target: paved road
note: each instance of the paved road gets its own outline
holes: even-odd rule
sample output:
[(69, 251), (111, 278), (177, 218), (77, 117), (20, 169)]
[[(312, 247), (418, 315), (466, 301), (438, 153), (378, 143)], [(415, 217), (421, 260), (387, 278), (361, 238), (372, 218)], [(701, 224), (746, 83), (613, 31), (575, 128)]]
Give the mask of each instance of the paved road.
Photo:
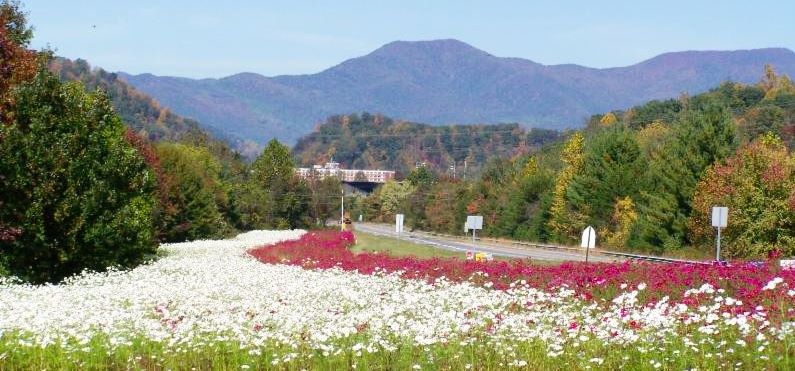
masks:
[[(491, 242), (478, 241), (474, 246), (471, 241), (432, 235), (424, 232), (403, 232), (400, 237), (415, 243), (428, 245), (445, 250), (462, 252), (471, 251), (490, 253), (496, 256), (500, 256), (516, 258), (530, 258), (536, 260), (559, 261), (584, 261), (584, 254), (578, 251), (530, 247)], [(394, 226), (382, 224), (356, 223), (354, 229), (371, 234), (392, 237), (397, 237)], [(622, 259), (595, 254), (591, 254), (589, 261), (610, 262)]]

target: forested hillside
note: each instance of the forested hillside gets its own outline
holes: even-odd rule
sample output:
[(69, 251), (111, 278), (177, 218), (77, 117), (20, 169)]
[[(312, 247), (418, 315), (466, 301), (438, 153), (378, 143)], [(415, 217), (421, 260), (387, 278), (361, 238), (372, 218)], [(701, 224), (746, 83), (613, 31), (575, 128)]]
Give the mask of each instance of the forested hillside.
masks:
[(407, 174), (419, 163), (423, 163), (436, 172), (447, 172), (452, 178), (454, 165), (456, 176), (463, 178), (477, 174), (490, 157), (511, 158), (529, 153), (547, 143), (561, 139), (563, 134), (553, 130), (541, 129), (525, 129), (516, 124), (436, 126), (391, 119), (379, 114), (365, 113), (360, 114), (340, 115), (330, 117), (312, 133), (300, 139), (294, 148), (294, 155), (298, 162), (304, 165), (321, 164), (332, 158), (345, 166), (355, 168), (396, 170), (399, 174)]
[(81, 81), (87, 90), (101, 89), (108, 94), (116, 112), (122, 118), (123, 122), (137, 134), (153, 142), (164, 141), (177, 141), (209, 146), (213, 148), (215, 152), (226, 151), (227, 143), (235, 150), (247, 157), (254, 158), (259, 146), (252, 142), (240, 139), (231, 134), (203, 125), (196, 121), (176, 114), (153, 98), (129, 85), (114, 73), (110, 73), (100, 68), (92, 68), (86, 60), (78, 59), (73, 61), (65, 58), (54, 58), (49, 65), (51, 71), (65, 81)]
[(597, 229), (600, 247), (659, 253), (712, 255), (714, 250), (713, 230), (709, 225), (710, 208), (716, 205), (729, 206), (729, 226), (723, 232), (724, 258), (759, 258), (780, 252), (788, 256), (795, 254), (795, 159), (792, 154), (795, 131), (795, 86), (786, 75), (778, 75), (769, 66), (759, 84), (725, 83), (709, 92), (691, 97), (651, 102), (622, 111), (593, 116), (584, 130), (569, 135), (564, 143), (544, 147), (541, 151), (520, 157), (492, 157), (479, 179), (466, 181), (440, 176), (428, 176), (426, 167), (415, 169), (403, 183), (388, 183), (366, 199), (358, 200), (355, 211), (372, 220), (392, 220), (394, 213), (405, 213), (409, 226), (460, 235), (466, 214), (484, 215), (484, 235), (536, 241), (574, 243), (585, 226), (592, 225)]

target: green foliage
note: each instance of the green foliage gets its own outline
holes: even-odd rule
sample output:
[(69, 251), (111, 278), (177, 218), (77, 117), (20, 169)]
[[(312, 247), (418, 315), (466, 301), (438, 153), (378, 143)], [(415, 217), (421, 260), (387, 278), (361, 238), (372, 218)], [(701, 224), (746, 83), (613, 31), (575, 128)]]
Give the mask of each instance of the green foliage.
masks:
[(691, 238), (695, 244), (706, 250), (712, 251), (714, 230), (710, 226), (711, 206), (728, 206), (730, 211), (728, 227), (723, 231), (722, 237), (723, 243), (722, 256), (729, 258), (765, 258), (772, 250), (779, 250), (786, 256), (795, 256), (795, 201), (795, 169), (795, 159), (790, 155), (780, 139), (772, 135), (766, 135), (755, 142), (740, 149), (737, 154), (729, 159), (725, 165), (719, 163), (712, 166), (698, 184), (693, 203), (693, 214), (689, 223)]
[(426, 187), (431, 185), (435, 182), (436, 178), (434, 174), (425, 166), (419, 166), (412, 170), (411, 173), (405, 178), (409, 183), (414, 186)]
[(266, 189), (280, 190), (284, 189), (288, 182), (294, 175), (294, 166), (290, 154), (290, 149), (273, 138), (267, 145), (261, 154), (254, 162), (252, 166), (252, 176), (260, 185)]
[(502, 236), (507, 236), (523, 240), (539, 240), (547, 238), (541, 236), (540, 230), (544, 220), (544, 211), (542, 198), (551, 191), (554, 185), (554, 172), (546, 168), (539, 167), (539, 159), (533, 156), (525, 164), (522, 171), (516, 178), (507, 191), (509, 202), (498, 206), (498, 217), (493, 233)]
[(17, 88), (15, 121), (0, 128), (0, 224), (19, 232), (13, 238), (0, 241), (4, 262), (10, 273), (33, 282), (55, 282), (85, 269), (102, 270), (114, 265), (130, 267), (140, 263), (156, 249), (153, 224), (155, 178), (140, 155), (124, 138), (124, 126), (115, 114), (107, 97), (100, 92), (88, 94), (80, 84), (63, 84), (50, 74), (42, 70), (34, 80)]
[[(560, 135), (545, 137), (531, 145), (532, 130), (518, 142), (496, 142), (528, 145), (527, 152), (509, 154), (493, 147), (487, 149), (489, 160), (480, 165), (476, 177), (462, 178), (461, 160), (466, 158), (471, 167), (473, 153), (479, 153), (485, 142), (479, 137), (480, 129), (471, 129), (469, 136), (461, 126), (430, 128), (365, 114), (333, 117), (297, 146), (301, 160), (312, 163), (326, 155), (359, 166), (394, 164), (399, 169), (411, 169), (417, 161), (427, 162), (430, 170), (445, 170), (455, 159), (457, 166), (457, 179), (452, 179), (452, 172), (442, 171), (437, 179), (429, 180), (424, 168), (410, 171), (403, 186), (393, 181), (362, 201), (360, 209), (369, 219), (391, 222), (395, 212), (406, 213), (408, 225), (459, 235), (466, 214), (484, 215), (484, 235), (536, 241), (572, 241), (588, 223), (598, 228), (601, 242), (612, 248), (627, 248), (660, 253), (693, 244), (701, 246), (710, 234), (698, 232), (704, 221), (694, 222), (699, 201), (723, 199), (703, 190), (703, 179), (708, 169), (717, 168), (734, 152), (739, 143), (757, 141), (773, 132), (781, 137), (785, 146), (792, 146), (795, 139), (795, 95), (790, 92), (791, 81), (770, 70), (758, 87), (728, 82), (708, 92), (691, 97), (648, 102), (625, 111), (615, 111), (591, 117), (586, 130), (569, 134), (566, 143), (559, 142)], [(788, 216), (783, 212), (785, 206), (795, 209), (795, 193), (770, 195), (764, 184), (746, 181), (743, 185), (754, 200), (766, 200), (775, 210), (748, 212), (748, 229), (755, 237), (744, 236), (746, 242), (736, 242), (738, 256), (753, 256), (777, 246), (787, 247)], [(447, 149), (448, 139), (468, 155), (462, 157)], [(785, 224), (774, 233), (765, 230), (763, 226)], [(499, 137), (496, 126), (491, 137)], [(442, 158), (431, 156), (438, 151)]]
[(620, 126), (603, 130), (586, 142), (584, 150), (584, 158), (581, 170), (573, 177), (567, 188), (566, 201), (570, 206), (573, 214), (584, 216), (578, 219), (584, 224), (576, 224), (572, 226), (578, 232), (588, 225), (601, 229), (607, 228), (611, 221), (614, 203), (618, 200), (625, 197), (637, 198), (640, 190), (640, 185), (638, 181), (646, 171), (647, 165), (633, 134), (628, 130)]
[(380, 210), (384, 215), (391, 216), (403, 212), (402, 207), (410, 195), (415, 192), (415, 187), (407, 182), (399, 182), (392, 180), (387, 182), (380, 188), (379, 197)]
[(699, 110), (692, 109), (684, 112), (678, 117), (670, 136), (659, 156), (650, 162), (639, 208), (641, 216), (638, 230), (633, 240), (635, 244), (660, 251), (664, 248), (675, 248), (686, 242), (687, 228), (687, 220), (692, 210), (692, 198), (697, 184), (707, 168), (716, 162), (725, 159), (736, 147), (737, 140), (735, 136), (732, 117), (725, 108), (712, 105)]
[(217, 160), (206, 148), (172, 143), (160, 143), (155, 147), (162, 169), (169, 176), (168, 187), (169, 208), (164, 212), (162, 226), (162, 238), (168, 242), (184, 241), (223, 236), (230, 232), (230, 227), (222, 214), (221, 210), (226, 208), (229, 202), (220, 177), (221, 167)]
[(268, 202), (270, 206), (266, 217), (266, 225), (273, 226), (282, 229), (303, 227), (311, 223), (311, 218), (308, 213), (310, 209), (311, 191), (305, 182), (296, 176), (288, 147), (273, 138), (252, 165), (251, 170), (251, 180), (258, 187), (263, 188), (268, 195)]

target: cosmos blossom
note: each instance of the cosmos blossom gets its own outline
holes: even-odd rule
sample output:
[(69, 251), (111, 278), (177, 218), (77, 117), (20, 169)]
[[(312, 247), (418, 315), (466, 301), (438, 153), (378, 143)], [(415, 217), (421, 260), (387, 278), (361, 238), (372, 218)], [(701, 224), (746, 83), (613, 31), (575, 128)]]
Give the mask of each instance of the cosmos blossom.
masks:
[[(514, 264), (476, 266), (484, 271), (446, 261), (426, 262), (404, 260), (414, 265), (399, 270), (399, 260), (360, 264), (360, 270), (338, 256), (351, 240), (351, 235), (307, 233), (300, 231), (267, 232), (258, 230), (224, 241), (201, 241), (163, 245), (164, 258), (128, 271), (81, 274), (60, 285), (32, 286), (4, 278), (0, 284), (0, 330), (5, 350), (17, 347), (43, 347), (55, 343), (76, 354), (91, 341), (103, 341), (109, 352), (141, 338), (160, 343), (174, 351), (196, 349), (214, 342), (234, 343), (254, 353), (266, 344), (284, 344), (286, 349), (308, 349), (327, 354), (391, 351), (406, 343), (422, 346), (451, 343), (476, 344), (497, 348), (531, 340), (544, 343), (551, 358), (591, 340), (621, 346), (661, 347), (673, 336), (682, 337), (685, 343), (719, 332), (736, 333), (738, 339), (765, 350), (778, 339), (792, 335), (792, 325), (769, 322), (770, 305), (756, 301), (754, 310), (745, 310), (745, 300), (732, 297), (716, 285), (702, 283), (682, 291), (679, 302), (663, 296), (653, 301), (640, 298), (657, 289), (654, 282), (627, 281), (625, 288), (599, 294), (598, 298), (585, 298), (583, 290), (560, 279), (555, 286), (523, 278), (510, 282), (499, 269), (517, 269)], [(784, 277), (764, 293), (786, 294), (791, 281)], [(559, 268), (594, 269), (598, 272), (633, 270), (620, 265), (589, 268), (576, 265)], [(591, 284), (614, 281), (614, 277), (595, 277)], [(288, 350), (283, 356), (284, 362), (296, 356)], [(492, 282), (506, 284), (498, 289), (490, 287)], [(368, 259), (386, 259), (382, 256), (364, 256)], [(697, 298), (693, 303), (683, 303), (686, 298)], [(465, 280), (471, 268), (473, 279)]]

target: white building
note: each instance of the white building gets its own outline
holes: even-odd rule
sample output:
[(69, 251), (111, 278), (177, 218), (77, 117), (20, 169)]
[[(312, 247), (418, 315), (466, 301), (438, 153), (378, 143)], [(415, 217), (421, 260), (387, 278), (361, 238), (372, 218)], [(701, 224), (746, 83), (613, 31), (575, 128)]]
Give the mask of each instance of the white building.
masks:
[[(324, 166), (319, 165), (315, 165), (311, 168), (297, 168), (296, 172), (301, 178), (306, 179), (317, 178), (322, 179), (326, 177), (337, 177), (343, 182), (357, 182), (384, 183), (395, 177), (395, 171), (381, 170), (349, 169), (341, 169), (338, 162), (327, 162)], [(357, 174), (360, 174), (358, 181)]]

